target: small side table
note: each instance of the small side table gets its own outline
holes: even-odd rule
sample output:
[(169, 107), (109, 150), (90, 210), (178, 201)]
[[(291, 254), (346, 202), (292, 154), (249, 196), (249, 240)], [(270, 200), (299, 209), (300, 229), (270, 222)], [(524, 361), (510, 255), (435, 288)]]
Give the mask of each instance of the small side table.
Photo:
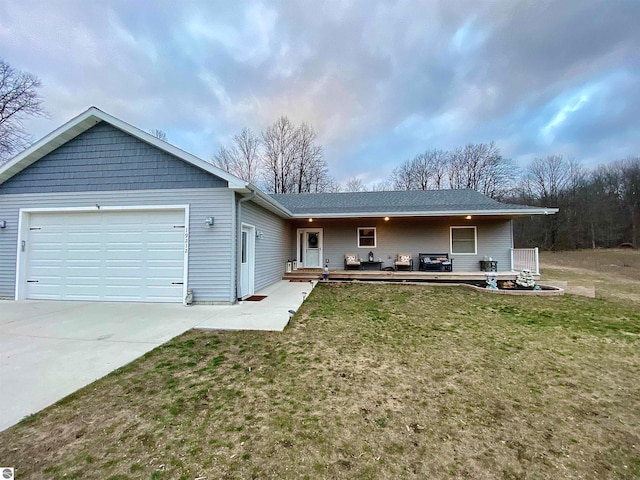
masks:
[(480, 267), (481, 271), (486, 272), (497, 272), (497, 263), (499, 262), (492, 260), (480, 260)]
[(364, 270), (382, 270), (382, 263), (384, 262), (378, 261), (362, 261), (361, 263), (363, 271)]

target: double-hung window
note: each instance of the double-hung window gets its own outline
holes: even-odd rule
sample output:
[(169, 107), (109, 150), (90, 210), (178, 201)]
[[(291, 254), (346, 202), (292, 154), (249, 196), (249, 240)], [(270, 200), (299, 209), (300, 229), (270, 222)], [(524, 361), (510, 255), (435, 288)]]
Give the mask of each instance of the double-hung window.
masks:
[(477, 232), (475, 226), (450, 226), (451, 252), (453, 254), (477, 254)]
[(358, 227), (357, 234), (358, 248), (376, 248), (376, 227)]

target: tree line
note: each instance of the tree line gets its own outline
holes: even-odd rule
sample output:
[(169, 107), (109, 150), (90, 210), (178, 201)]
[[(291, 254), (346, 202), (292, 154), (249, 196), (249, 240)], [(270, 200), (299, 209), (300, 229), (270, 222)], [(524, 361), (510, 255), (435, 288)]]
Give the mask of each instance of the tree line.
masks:
[(349, 191), (472, 189), (503, 202), (561, 209), (557, 215), (520, 218), (514, 222), (514, 241), (517, 247), (535, 246), (552, 250), (611, 247), (627, 243), (637, 248), (640, 243), (640, 157), (617, 161), (590, 169), (583, 167), (579, 162), (557, 155), (536, 158), (523, 168), (519, 168), (513, 160), (502, 156), (495, 142), (470, 144), (451, 150), (430, 149), (403, 162), (392, 171), (388, 179), (368, 188), (360, 178), (351, 178), (341, 185), (331, 177), (315, 131), (305, 123), (295, 127), (286, 117), (281, 117), (258, 135), (247, 128), (235, 136), (230, 146), (220, 148), (212, 163), (247, 181), (254, 182), (270, 193), (307, 193)]
[(527, 166), (522, 177), (506, 200), (515, 203), (560, 208), (559, 214), (546, 217), (533, 217), (520, 219), (514, 223), (514, 237), (519, 246), (538, 246), (544, 249), (557, 250), (610, 247), (628, 244), (636, 248), (640, 245), (640, 157), (630, 158), (602, 165), (590, 170), (583, 167), (577, 162), (568, 160), (557, 154), (534, 160)]
[(613, 247), (628, 243), (636, 249), (640, 244), (640, 157), (624, 159), (590, 169), (583, 167), (580, 162), (557, 155), (536, 158), (523, 168), (519, 168), (512, 160), (502, 156), (494, 142), (467, 145), (450, 151), (428, 150), (404, 162), (394, 169), (387, 184), (393, 190), (457, 189), (463, 188), (476, 190), (492, 198), (505, 202), (534, 206), (559, 208), (559, 213), (555, 215), (521, 218), (514, 221), (514, 241), (517, 247), (538, 247), (549, 250)]

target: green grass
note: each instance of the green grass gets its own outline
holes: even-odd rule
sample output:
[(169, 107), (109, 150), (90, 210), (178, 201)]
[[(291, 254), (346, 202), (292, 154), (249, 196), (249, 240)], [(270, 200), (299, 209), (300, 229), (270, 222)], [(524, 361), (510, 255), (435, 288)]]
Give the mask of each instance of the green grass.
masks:
[(18, 478), (227, 478), (346, 478), (353, 479), (440, 478), (568, 479), (573, 478), (635, 479), (640, 477), (640, 383), (640, 316), (634, 304), (579, 297), (514, 297), (490, 295), (462, 288), (418, 285), (318, 285), (284, 333), (191, 331), (0, 435), (0, 456), (5, 464), (18, 466)]

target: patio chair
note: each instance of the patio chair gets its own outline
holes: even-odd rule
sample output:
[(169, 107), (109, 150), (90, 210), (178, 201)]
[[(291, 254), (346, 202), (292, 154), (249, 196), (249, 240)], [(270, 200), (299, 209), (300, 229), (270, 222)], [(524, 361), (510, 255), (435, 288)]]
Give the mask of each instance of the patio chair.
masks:
[(350, 268), (360, 269), (361, 267), (361, 263), (357, 255), (349, 253), (347, 253), (346, 255), (345, 253), (345, 258), (344, 262), (345, 270), (347, 270)]
[(413, 269), (413, 262), (411, 254), (407, 253), (399, 253), (394, 263), (396, 270), (403, 269), (407, 269), (411, 272)]

